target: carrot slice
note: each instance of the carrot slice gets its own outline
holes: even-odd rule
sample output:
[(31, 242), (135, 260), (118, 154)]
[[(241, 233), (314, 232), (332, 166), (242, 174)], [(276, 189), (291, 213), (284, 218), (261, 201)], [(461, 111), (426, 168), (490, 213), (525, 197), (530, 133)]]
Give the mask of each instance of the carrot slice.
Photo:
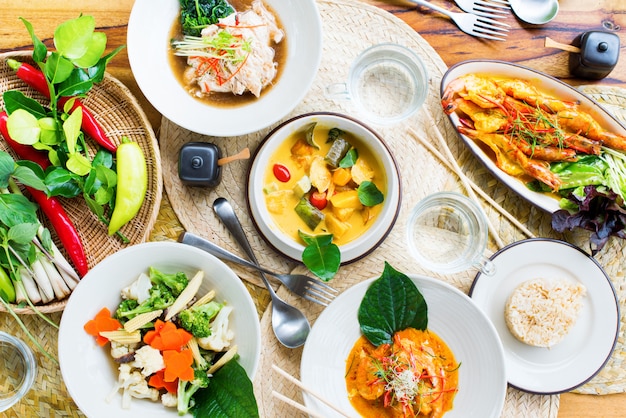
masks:
[(144, 338), (144, 342), (161, 351), (172, 350), (181, 351), (182, 349), (192, 337), (190, 333), (181, 328), (177, 328), (176, 325), (171, 322), (165, 322), (158, 320), (155, 323), (155, 330), (147, 332)]
[(194, 372), (192, 367), (193, 361), (193, 356), (190, 350), (183, 350), (179, 352), (175, 350), (167, 350), (163, 352), (163, 359), (166, 366), (164, 370), (164, 382), (172, 382), (177, 379), (185, 381), (191, 381), (194, 377)]
[(108, 308), (104, 307), (96, 315), (93, 319), (88, 321), (84, 326), (84, 330), (90, 335), (96, 337), (96, 342), (101, 346), (105, 345), (110, 340), (100, 335), (100, 332), (107, 331), (115, 331), (121, 329), (122, 327), (121, 323), (116, 319), (111, 317), (111, 313)]
[(148, 382), (149, 386), (153, 387), (157, 389), (166, 389), (170, 393), (177, 393), (178, 387), (178, 379), (171, 382), (166, 382), (164, 379), (165, 370), (164, 369), (157, 372), (151, 376)]

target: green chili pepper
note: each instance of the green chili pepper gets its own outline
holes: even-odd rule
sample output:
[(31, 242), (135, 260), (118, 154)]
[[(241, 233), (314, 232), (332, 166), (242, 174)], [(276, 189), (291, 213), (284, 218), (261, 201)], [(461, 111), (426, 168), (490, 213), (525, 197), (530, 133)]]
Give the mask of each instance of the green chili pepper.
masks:
[(13, 303), (16, 299), (16, 295), (14, 286), (10, 278), (4, 269), (0, 267), (0, 297), (4, 300), (9, 303)]
[(115, 201), (115, 205), (108, 228), (108, 234), (113, 235), (124, 225), (136, 215), (141, 207), (147, 191), (147, 168), (145, 158), (141, 149), (137, 143), (129, 141), (125, 138), (122, 144), (119, 145), (116, 152), (117, 166), (117, 184)]

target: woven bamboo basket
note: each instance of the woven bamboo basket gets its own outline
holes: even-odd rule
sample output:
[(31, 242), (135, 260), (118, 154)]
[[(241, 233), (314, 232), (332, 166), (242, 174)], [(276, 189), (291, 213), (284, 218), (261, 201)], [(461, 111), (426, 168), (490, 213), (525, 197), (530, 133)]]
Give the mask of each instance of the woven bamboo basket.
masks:
[[(119, 238), (108, 236), (106, 226), (90, 211), (82, 198), (61, 199), (63, 206), (79, 232), (88, 260), (89, 267), (92, 267), (109, 255), (126, 246), (147, 241), (159, 211), (163, 186), (161, 168), (161, 159), (157, 139), (147, 118), (134, 96), (123, 84), (107, 73), (104, 80), (93, 88), (84, 99), (83, 103), (94, 115), (112, 141), (118, 145), (124, 136), (139, 144), (146, 158), (148, 169), (148, 187), (144, 203), (139, 212), (121, 231), (129, 240), (128, 244), (123, 244)], [(0, 54), (0, 94), (10, 90), (17, 90), (45, 105), (50, 101), (19, 79), (13, 70), (5, 64), (8, 58), (33, 64), (30, 51)], [(66, 304), (66, 300), (57, 300), (37, 307), (43, 313), (62, 311)], [(63, 251), (62, 247), (54, 231), (43, 216), (39, 216), (44, 225), (50, 229), (55, 243)], [(30, 314), (35, 312), (29, 307), (12, 306), (15, 312), (21, 314)], [(18, 159), (3, 140), (0, 144), (0, 149), (8, 152)], [(87, 139), (90, 154), (93, 155), (97, 149), (91, 140)], [(0, 108), (4, 108), (4, 102), (0, 97)], [(0, 304), (0, 312), (5, 309)]]

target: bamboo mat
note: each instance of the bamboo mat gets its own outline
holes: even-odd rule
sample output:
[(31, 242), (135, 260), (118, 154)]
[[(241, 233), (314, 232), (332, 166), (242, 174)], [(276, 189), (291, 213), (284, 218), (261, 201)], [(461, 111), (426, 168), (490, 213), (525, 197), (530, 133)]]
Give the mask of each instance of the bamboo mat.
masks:
[[(425, 59), (431, 77), (429, 98), (423, 110), (404, 125), (379, 129), (398, 160), (404, 193), (399, 219), (391, 234), (380, 247), (364, 260), (342, 267), (332, 284), (342, 290), (361, 281), (380, 274), (384, 261), (388, 261), (396, 268), (412, 273), (433, 275), (412, 261), (404, 244), (404, 232), (406, 219), (413, 205), (427, 194), (441, 190), (465, 191), (457, 177), (416, 140), (408, 127), (435, 144), (436, 132), (440, 132), (445, 138), (461, 169), (495, 201), (528, 227), (534, 235), (560, 238), (584, 247), (588, 235), (584, 233), (556, 234), (550, 229), (550, 217), (513, 194), (476, 161), (464, 147), (441, 112), (438, 100), (440, 78), (447, 68), (433, 49), (408, 26), (393, 16), (379, 9), (353, 1), (323, 0), (318, 2), (324, 25), (324, 50), (322, 66), (309, 96), (293, 113), (315, 110), (334, 110), (352, 114), (349, 104), (329, 102), (319, 95), (324, 86), (345, 76), (350, 62), (365, 47), (383, 41), (397, 42), (411, 47)], [(264, 263), (276, 264), (281, 271), (301, 270), (266, 247), (247, 218), (243, 190), (246, 164), (232, 163), (224, 170), (221, 184), (218, 189), (203, 192), (186, 190), (194, 197), (185, 196), (185, 189), (175, 183), (177, 176), (173, 171), (179, 142), (202, 139), (217, 143), (225, 155), (233, 154), (247, 144), (253, 150), (263, 136), (263, 132), (249, 138), (222, 139), (201, 137), (180, 129), (164, 118), (160, 135), (165, 188), (159, 214), (149, 239), (153, 241), (174, 240), (185, 229), (197, 232), (241, 254), (234, 242), (210, 215), (212, 202), (218, 196), (228, 197), (233, 203), (256, 252)], [(301, 349), (289, 350), (277, 343), (272, 333), (268, 293), (256, 285), (248, 272), (240, 272), (255, 301), (261, 322), (263, 343), (261, 362), (254, 384), (262, 417), (301, 417), (295, 409), (276, 401), (269, 395), (273, 389), (302, 402), (301, 394), (283, 379), (270, 371), (273, 362), (298, 377)], [(82, 417), (66, 391), (57, 365), (35, 352), (39, 370), (35, 386), (24, 399), (3, 415), (7, 417)], [(529, 394), (509, 388), (502, 417), (557, 417), (560, 396), (541, 396)], [(581, 393), (604, 394), (626, 391), (625, 340), (620, 336), (614, 355), (600, 374), (576, 391)], [(622, 308), (622, 316), (626, 311), (626, 281), (622, 267), (626, 247), (622, 241), (612, 240), (596, 258), (604, 266), (615, 285)], [(626, 91), (615, 88), (592, 86), (581, 89), (606, 106), (620, 119), (626, 122)], [(522, 239), (526, 236), (484, 201), (483, 207), (502, 240), (507, 243)], [(57, 332), (34, 315), (23, 315), (27, 326), (52, 354), (56, 355)], [(292, 298), (283, 287), (278, 294), (303, 309), (313, 324), (322, 307)], [(473, 271), (439, 278), (467, 292), (474, 275)], [(6, 330), (30, 343), (8, 314), (0, 312), (0, 330)], [(52, 318), (58, 323), (62, 313), (53, 313)], [(369, 30), (364, 35), (359, 28), (366, 24)], [(492, 239), (489, 250), (496, 251), (496, 245)], [(194, 199), (201, 199), (202, 203), (187, 204)]]

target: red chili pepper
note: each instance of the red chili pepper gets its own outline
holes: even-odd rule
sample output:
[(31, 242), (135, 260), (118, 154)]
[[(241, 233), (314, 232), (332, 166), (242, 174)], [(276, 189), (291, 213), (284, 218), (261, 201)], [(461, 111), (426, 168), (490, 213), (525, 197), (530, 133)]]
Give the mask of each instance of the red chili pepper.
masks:
[(274, 175), (279, 181), (283, 182), (287, 182), (290, 180), (291, 176), (289, 169), (285, 166), (281, 164), (274, 164), (273, 169), (273, 173)]
[[(54, 197), (48, 197), (44, 192), (28, 187), (27, 189), (48, 219), (72, 261), (79, 275), (83, 277), (89, 270), (87, 258), (85, 254), (83, 245), (79, 235), (74, 225), (59, 201)], [(28, 159), (37, 163), (45, 169), (50, 164), (47, 158), (42, 158), (41, 153), (34, 154), (35, 149), (18, 143), (11, 139), (8, 134), (6, 112), (0, 112), (0, 131), (7, 142), (18, 155), (21, 159)]]
[(309, 199), (312, 205), (316, 207), (317, 209), (322, 210), (327, 206), (327, 200), (326, 193), (324, 192), (312, 192)]
[[(50, 99), (50, 93), (45, 76), (42, 72), (30, 64), (8, 59), (7, 62), (10, 68), (16, 70), (16, 75), (27, 84)], [(82, 103), (77, 97), (73, 106), (72, 111), (78, 107), (82, 107), (83, 114), (82, 127), (83, 131), (104, 148), (112, 152), (116, 151), (117, 147), (106, 135), (105, 131), (92, 114)], [(73, 98), (69, 97), (61, 97), (58, 102), (60, 106), (64, 106), (66, 102)]]

